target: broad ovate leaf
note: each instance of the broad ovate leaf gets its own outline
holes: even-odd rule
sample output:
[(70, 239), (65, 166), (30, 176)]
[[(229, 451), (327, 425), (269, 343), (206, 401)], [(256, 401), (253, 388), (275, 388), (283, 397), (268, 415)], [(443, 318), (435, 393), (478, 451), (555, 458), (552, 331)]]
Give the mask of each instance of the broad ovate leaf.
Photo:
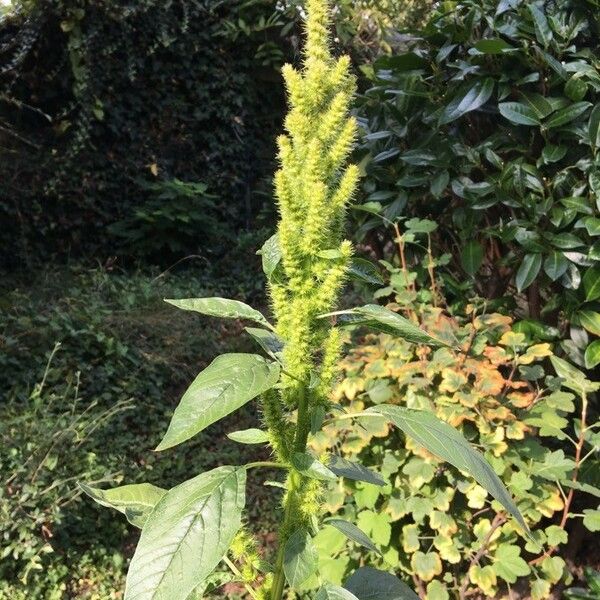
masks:
[(600, 362), (600, 340), (595, 340), (587, 346), (584, 357), (586, 369), (591, 369), (597, 366)]
[(279, 243), (278, 235), (274, 234), (264, 243), (262, 247), (257, 253), (261, 255), (262, 261), (263, 272), (270, 278), (280, 262), (282, 257), (281, 249)]
[(594, 392), (600, 388), (600, 383), (590, 381), (584, 373), (560, 357), (555, 356), (551, 356), (550, 360), (558, 376), (564, 380), (563, 385), (581, 395), (581, 394)]
[(284, 347), (284, 342), (277, 334), (272, 331), (266, 329), (250, 327), (246, 327), (245, 329), (248, 333), (264, 351), (274, 359), (279, 360)]
[(196, 312), (205, 315), (226, 318), (250, 320), (272, 329), (272, 327), (264, 316), (258, 311), (243, 302), (235, 300), (216, 297), (209, 298), (171, 299), (165, 299), (165, 302), (183, 310)]
[(234, 353), (222, 355), (213, 361), (205, 370), (200, 373), (185, 393), (175, 411), (166, 434), (156, 449), (160, 451), (175, 446), (189, 439), (213, 423), (236, 410), (252, 399), (273, 387), (279, 378), (280, 366), (276, 363), (267, 361), (259, 355)]
[(284, 547), (284, 555), (283, 568), (285, 576), (290, 586), (294, 589), (298, 589), (317, 571), (318, 565), (318, 553), (311, 536), (306, 530), (301, 529), (294, 532), (287, 540)]
[(515, 281), (518, 291), (521, 292), (531, 285), (538, 275), (542, 265), (542, 254), (529, 254), (525, 255), (515, 277)]
[(393, 575), (389, 573), (370, 567), (361, 567), (355, 571), (345, 583), (344, 588), (351, 592), (360, 600), (419, 600), (419, 598), (406, 584)]
[(470, 475), (514, 516), (525, 532), (529, 532), (528, 528), (515, 503), (495, 472), (480, 452), (475, 449), (458, 431), (429, 411), (413, 409), (401, 406), (383, 404), (367, 409), (367, 412), (378, 414), (387, 418), (400, 429), (433, 454)]
[(291, 462), (295, 469), (307, 477), (319, 480), (326, 481), (326, 480), (333, 481), (337, 480), (336, 474), (330, 469), (310, 454), (306, 453), (297, 452), (293, 454)]
[(227, 551), (241, 524), (241, 514), (245, 504), (246, 470), (230, 466), (223, 466), (195, 477), (173, 488), (164, 495), (149, 515), (143, 530), (128, 572), (124, 600), (184, 600), (210, 575)]
[(103, 506), (115, 509), (124, 514), (129, 522), (136, 527), (142, 528), (147, 520), (149, 514), (166, 492), (166, 490), (148, 483), (127, 485), (115, 488), (106, 489), (102, 489), (89, 486), (83, 483), (78, 483), (79, 487), (89, 496), (99, 504)]
[(447, 343), (429, 334), (412, 321), (382, 306), (371, 304), (343, 311), (339, 311), (325, 316), (335, 315), (348, 316), (348, 319), (339, 323), (341, 325), (364, 325), (391, 335), (398, 336), (410, 342), (424, 344), (432, 346), (448, 346)]

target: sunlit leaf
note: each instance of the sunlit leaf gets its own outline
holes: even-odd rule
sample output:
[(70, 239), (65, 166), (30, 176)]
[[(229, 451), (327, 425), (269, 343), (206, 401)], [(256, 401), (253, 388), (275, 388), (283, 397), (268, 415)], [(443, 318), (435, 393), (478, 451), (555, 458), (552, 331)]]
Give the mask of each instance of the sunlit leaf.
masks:
[(236, 410), (252, 399), (273, 387), (279, 378), (280, 366), (257, 355), (247, 354), (225, 354), (214, 360), (205, 370), (200, 373), (185, 393), (175, 411), (166, 434), (156, 449), (165, 450), (186, 441), (216, 421)]
[(241, 526), (241, 513), (245, 503), (246, 470), (228, 466), (223, 466), (193, 478), (169, 490), (156, 505), (148, 517), (128, 571), (124, 600), (186, 600), (190, 593), (210, 575), (228, 549), (233, 538)]

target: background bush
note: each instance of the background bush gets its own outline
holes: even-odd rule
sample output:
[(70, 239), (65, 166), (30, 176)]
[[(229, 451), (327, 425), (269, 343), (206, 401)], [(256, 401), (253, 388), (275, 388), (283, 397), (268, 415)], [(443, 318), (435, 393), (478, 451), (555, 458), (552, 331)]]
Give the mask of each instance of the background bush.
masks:
[[(581, 1), (538, 2), (461, 1), (441, 3), (418, 37), (407, 41), (406, 51), (376, 60), (372, 87), (363, 95), (359, 111), (365, 128), (364, 144), (366, 177), (364, 187), (371, 208), (390, 218), (423, 216), (440, 224), (433, 238), (434, 256), (449, 255), (443, 282), (450, 301), (474, 294), (492, 301), (514, 297), (510, 310), (535, 320), (529, 324), (541, 337), (554, 334), (546, 326), (559, 327), (563, 349), (575, 363), (593, 369), (600, 361), (598, 300), (600, 296), (600, 216), (600, 78), (597, 71), (599, 18), (596, 3)], [(378, 218), (362, 217), (360, 233), (377, 251), (382, 241)]]
[[(254, 224), (262, 206), (261, 179), (270, 171), (274, 133), (278, 129), (282, 104), (281, 88), (275, 69), (284, 52), (260, 63), (255, 57), (265, 37), (280, 21), (265, 21), (274, 8), (261, 2), (247, 18), (253, 26), (235, 37), (223, 24), (228, 20), (237, 22), (247, 12), (243, 4), (206, 1), (89, 2), (85, 0), (54, 0), (27, 3), (17, 15), (6, 17), (0, 29), (3, 93), (0, 99), (3, 151), (0, 194), (0, 224), (3, 245), (9, 245), (17, 251), (2, 258), (10, 266), (25, 258), (39, 259), (39, 254), (78, 254), (99, 250), (104, 256), (132, 252), (131, 244), (119, 249), (122, 236), (112, 235), (105, 225), (145, 215), (156, 216), (154, 185), (172, 186), (176, 180), (201, 183), (215, 196), (210, 202), (202, 194), (186, 206), (195, 229), (179, 230), (179, 242), (188, 254), (199, 252), (218, 257), (231, 248), (236, 230)], [(126, 238), (137, 251), (163, 263), (178, 254), (171, 248), (172, 235), (148, 218), (143, 221), (155, 244), (135, 245), (135, 237)], [(164, 211), (173, 210), (174, 197), (163, 199)], [(213, 225), (198, 227), (200, 218)], [(186, 221), (180, 214), (178, 224)]]

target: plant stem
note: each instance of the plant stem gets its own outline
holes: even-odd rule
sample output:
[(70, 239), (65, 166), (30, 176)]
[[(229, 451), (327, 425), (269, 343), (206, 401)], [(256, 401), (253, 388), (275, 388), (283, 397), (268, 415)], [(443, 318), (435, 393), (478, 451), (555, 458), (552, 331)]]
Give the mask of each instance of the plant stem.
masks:
[[(585, 442), (585, 437), (587, 430), (587, 414), (588, 404), (587, 395), (584, 391), (581, 396), (582, 402), (580, 429), (579, 437), (576, 444), (575, 460), (574, 458), (575, 465), (571, 480), (574, 484), (577, 482), (580, 468), (582, 461), (582, 453)], [(563, 512), (559, 528), (564, 529), (570, 516), (570, 509), (576, 490), (571, 487), (564, 502)], [(557, 546), (552, 546), (548, 551), (536, 558), (530, 561), (529, 564), (537, 564), (547, 557), (551, 556), (557, 550)]]
[[(242, 579), (241, 572), (237, 568), (233, 562), (225, 555), (223, 558), (223, 560), (227, 565), (236, 577)], [(245, 588), (252, 598), (257, 599), (256, 591), (248, 584), (244, 583)]]
[[(482, 542), (481, 546), (474, 556), (470, 560), (469, 568), (478, 564), (487, 551), (495, 531), (504, 524), (507, 520), (506, 516), (502, 513), (497, 513), (492, 522), (490, 529)], [(466, 598), (469, 581), (468, 571), (463, 580), (459, 592), (459, 596), (460, 600), (464, 600)]]
[[(298, 393), (298, 404), (297, 425), (294, 442), (294, 452), (303, 452), (306, 450), (309, 428), (305, 425), (310, 423), (309, 406), (308, 399), (305, 386), (301, 386)], [(292, 513), (292, 508), (296, 503), (296, 495), (301, 482), (301, 476), (296, 470), (290, 470), (288, 481), (289, 487), (285, 503), (284, 516), (281, 531), (285, 532), (289, 529), (290, 520), (296, 517)], [(271, 600), (282, 600), (285, 584), (285, 576), (283, 568), (284, 562), (285, 539), (280, 539), (275, 565), (275, 571), (273, 583), (271, 590)]]

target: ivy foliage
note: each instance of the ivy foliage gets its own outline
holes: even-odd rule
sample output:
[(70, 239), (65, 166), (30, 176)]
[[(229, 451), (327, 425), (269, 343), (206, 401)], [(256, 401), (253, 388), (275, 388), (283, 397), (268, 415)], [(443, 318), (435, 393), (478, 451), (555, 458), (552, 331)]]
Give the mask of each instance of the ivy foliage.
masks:
[[(274, 152), (272, 140), (284, 105), (272, 64), (257, 60), (256, 53), (271, 29), (264, 27), (233, 39), (223, 23), (237, 19), (243, 8), (240, 2), (183, 1), (179, 0), (101, 3), (84, 0), (52, 0), (48, 2), (27, 2), (0, 22), (0, 58), (3, 92), (0, 98), (3, 146), (0, 211), (2, 242), (17, 249), (2, 260), (13, 265), (42, 252), (120, 251), (156, 256), (161, 252), (169, 257), (185, 252), (222, 253), (232, 245), (235, 229), (247, 227), (262, 206), (261, 180)], [(257, 21), (273, 8), (261, 4), (249, 17)], [(207, 192), (191, 197), (184, 184), (205, 186)], [(160, 185), (170, 195), (161, 199)], [(115, 231), (104, 226), (117, 223)]]
[[(435, 257), (447, 253), (446, 282), (451, 299), (463, 297), (468, 288), (488, 299), (525, 294), (530, 316), (552, 326), (571, 324), (575, 330), (563, 348), (576, 363), (592, 368), (600, 361), (596, 336), (600, 334), (598, 304), (600, 287), (600, 89), (597, 3), (592, 1), (528, 2), (508, 0), (504, 2), (462, 0), (440, 3), (429, 22), (402, 52), (375, 61), (372, 86), (361, 99), (360, 113), (365, 131), (364, 154), (366, 209), (390, 220), (412, 217), (430, 218), (440, 225), (433, 237)], [(379, 219), (362, 212), (360, 234), (377, 247)], [(472, 286), (456, 283), (467, 278)]]

